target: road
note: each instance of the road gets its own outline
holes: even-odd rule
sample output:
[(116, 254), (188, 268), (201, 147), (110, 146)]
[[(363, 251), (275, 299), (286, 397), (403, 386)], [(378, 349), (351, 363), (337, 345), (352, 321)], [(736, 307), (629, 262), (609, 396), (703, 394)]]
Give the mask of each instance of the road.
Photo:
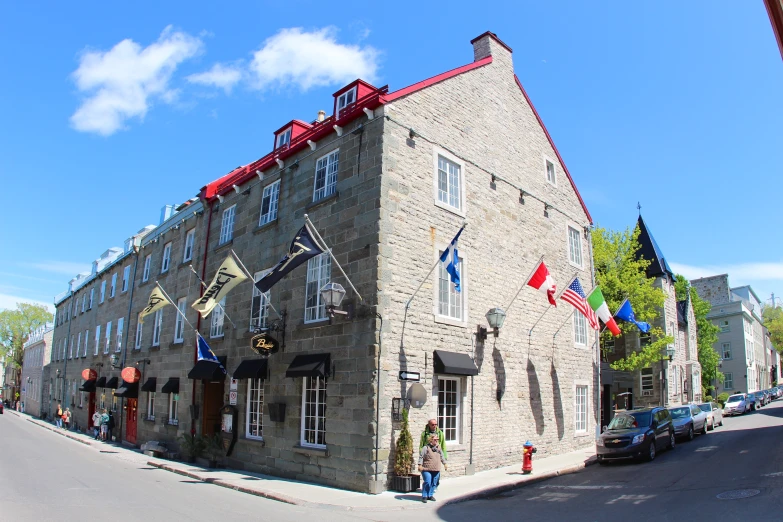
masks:
[[(560, 477), (486, 499), (445, 506), (437, 511), (440, 518), (447, 521), (474, 521), (491, 514), (493, 520), (558, 521), (658, 521), (710, 520), (733, 521), (762, 520), (783, 520), (783, 507), (780, 500), (783, 493), (783, 400), (778, 400), (756, 412), (726, 419), (723, 426), (690, 442), (679, 441), (674, 451), (661, 452), (655, 461), (648, 463), (617, 463), (606, 466), (593, 465), (580, 473)], [(758, 494), (749, 498), (721, 500), (716, 495), (739, 490), (758, 490)]]

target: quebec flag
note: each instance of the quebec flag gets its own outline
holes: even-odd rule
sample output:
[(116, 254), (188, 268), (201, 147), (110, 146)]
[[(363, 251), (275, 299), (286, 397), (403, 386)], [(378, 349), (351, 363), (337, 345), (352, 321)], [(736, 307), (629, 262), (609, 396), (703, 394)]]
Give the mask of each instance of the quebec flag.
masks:
[(440, 262), (443, 263), (446, 271), (450, 277), (450, 281), (454, 286), (456, 292), (460, 292), (460, 275), (458, 269), (459, 263), (459, 259), (457, 247), (457, 242), (464, 228), (464, 225), (457, 233), (451, 242), (449, 246), (443, 253), (440, 258)]
[(204, 360), (216, 363), (219, 365), (223, 373), (227, 373), (226, 370), (220, 362), (216, 355), (214, 354), (204, 338), (197, 332), (198, 361)]

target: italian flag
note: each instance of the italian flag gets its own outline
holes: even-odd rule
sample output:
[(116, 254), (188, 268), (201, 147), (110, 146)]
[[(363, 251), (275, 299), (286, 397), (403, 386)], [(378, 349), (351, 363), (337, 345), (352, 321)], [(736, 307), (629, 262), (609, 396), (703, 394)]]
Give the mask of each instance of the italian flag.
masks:
[(593, 309), (598, 317), (606, 326), (614, 336), (619, 336), (621, 332), (609, 310), (599, 286), (596, 286), (594, 290), (588, 295), (586, 299), (591, 308)]

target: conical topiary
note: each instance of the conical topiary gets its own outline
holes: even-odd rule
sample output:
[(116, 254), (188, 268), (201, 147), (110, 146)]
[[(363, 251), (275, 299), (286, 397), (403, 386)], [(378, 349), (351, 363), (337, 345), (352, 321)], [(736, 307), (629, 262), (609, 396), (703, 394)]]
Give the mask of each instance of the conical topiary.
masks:
[(408, 419), (408, 409), (403, 408), (401, 430), (396, 443), (394, 469), (396, 476), (409, 476), (412, 470), (413, 452), (413, 440), (409, 430)]

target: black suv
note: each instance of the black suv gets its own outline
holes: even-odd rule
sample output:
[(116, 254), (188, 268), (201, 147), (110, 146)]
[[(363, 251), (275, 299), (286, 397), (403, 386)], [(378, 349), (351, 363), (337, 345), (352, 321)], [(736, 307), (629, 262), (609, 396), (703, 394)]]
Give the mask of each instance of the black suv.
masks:
[(619, 411), (596, 441), (597, 456), (598, 462), (602, 464), (611, 459), (622, 459), (645, 458), (653, 461), (658, 450), (675, 447), (675, 434), (670, 413), (666, 408), (659, 407)]

